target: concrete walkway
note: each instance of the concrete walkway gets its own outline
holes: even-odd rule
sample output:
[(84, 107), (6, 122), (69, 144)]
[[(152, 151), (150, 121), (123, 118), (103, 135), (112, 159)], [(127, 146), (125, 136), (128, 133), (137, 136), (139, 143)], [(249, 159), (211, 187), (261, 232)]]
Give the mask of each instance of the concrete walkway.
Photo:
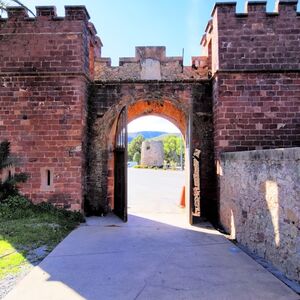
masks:
[(196, 227), (185, 225), (181, 215), (153, 215), (149, 214), (144, 216), (130, 215), (128, 224), (123, 223), (113, 216), (102, 218), (90, 218), (87, 223), (74, 231), (37, 267), (7, 296), (4, 300), (39, 300), (112, 299), (116, 300), (151, 299), (159, 300), (164, 299), (203, 299), (207, 300), (230, 299), (295, 300), (300, 298), (286, 286), (222, 236), (207, 224)]
[(300, 298), (286, 286), (231, 243), (223, 236), (206, 223), (196, 227), (187, 225), (187, 218), (184, 210), (178, 207), (181, 189), (184, 182), (184, 172), (130, 169), (128, 173), (129, 191), (129, 221), (125, 224), (112, 215), (104, 218), (89, 218), (86, 223), (74, 231), (37, 267), (7, 296), (5, 300), (76, 300), (82, 299), (97, 300), (138, 300), (190, 299), (217, 300), (221, 299), (236, 300), (250, 299), (257, 300), (295, 300)]

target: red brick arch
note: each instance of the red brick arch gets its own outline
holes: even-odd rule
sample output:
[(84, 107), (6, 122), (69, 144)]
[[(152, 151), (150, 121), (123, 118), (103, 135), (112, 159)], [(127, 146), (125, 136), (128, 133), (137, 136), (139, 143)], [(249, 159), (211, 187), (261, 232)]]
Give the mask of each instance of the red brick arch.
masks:
[(211, 91), (209, 82), (181, 81), (174, 82), (164, 81), (112, 81), (94, 83), (89, 116), (89, 145), (88, 149), (87, 187), (86, 202), (91, 213), (107, 213), (113, 209), (114, 201), (114, 148), (116, 132), (116, 126), (119, 114), (126, 105), (128, 113), (128, 122), (142, 116), (153, 115), (164, 117), (178, 127), (184, 136), (188, 150), (187, 157), (189, 168), (188, 181), (191, 185), (190, 194), (190, 214), (192, 221), (199, 217), (202, 210), (203, 215), (210, 213), (208, 209), (214, 199), (213, 181), (214, 177), (212, 113)]
[[(162, 117), (166, 119), (175, 125), (181, 132), (185, 140), (186, 140), (188, 120), (188, 116), (186, 111), (184, 111), (180, 104), (173, 100), (167, 99), (158, 100), (156, 99), (151, 100), (139, 99), (127, 105), (127, 124), (137, 118), (149, 115), (153, 115)], [(109, 176), (108, 177), (108, 184), (107, 193), (108, 205), (110, 209), (114, 209), (114, 155), (113, 151), (115, 142), (116, 126), (119, 114), (122, 107), (122, 101), (119, 102), (121, 103), (117, 104), (118, 108), (113, 107), (105, 114), (108, 115), (114, 114), (114, 121), (112, 126), (107, 127), (108, 131), (107, 133), (108, 141), (107, 148), (108, 146), (108, 156), (107, 167)]]
[(166, 119), (178, 127), (184, 137), (186, 136), (187, 124), (187, 117), (185, 113), (178, 107), (168, 100), (163, 100), (159, 102), (155, 101), (144, 100), (140, 100), (132, 104), (128, 107), (128, 123), (140, 117), (150, 115), (154, 115), (162, 117)]

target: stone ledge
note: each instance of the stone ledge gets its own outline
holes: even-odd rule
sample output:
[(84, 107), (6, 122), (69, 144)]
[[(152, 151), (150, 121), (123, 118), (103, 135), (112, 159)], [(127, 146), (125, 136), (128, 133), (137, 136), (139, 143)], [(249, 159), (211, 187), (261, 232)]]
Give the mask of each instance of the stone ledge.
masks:
[(274, 161), (289, 160), (294, 161), (296, 160), (300, 160), (300, 147), (296, 147), (294, 148), (281, 148), (262, 150), (245, 151), (237, 152), (230, 152), (222, 153), (221, 155), (221, 159), (226, 162), (226, 161), (231, 160), (241, 160), (248, 161), (269, 160)]

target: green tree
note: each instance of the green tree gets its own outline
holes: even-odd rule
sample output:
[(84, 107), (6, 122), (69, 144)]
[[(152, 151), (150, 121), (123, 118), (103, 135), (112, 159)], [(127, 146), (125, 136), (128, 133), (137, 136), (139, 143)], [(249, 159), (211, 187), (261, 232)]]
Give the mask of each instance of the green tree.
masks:
[(129, 143), (128, 148), (128, 160), (130, 161), (134, 160), (133, 156), (137, 153), (141, 154), (141, 150), (142, 142), (146, 139), (141, 135), (139, 135), (136, 137)]
[[(24, 173), (18, 173), (20, 174), (16, 174), (8, 176), (8, 178), (4, 179), (0, 179), (0, 202), (4, 200), (9, 196), (14, 196), (19, 194), (18, 191), (18, 183), (25, 182), (28, 178), (28, 174)], [(10, 167), (14, 164), (12, 159), (10, 156), (10, 143), (6, 140), (0, 143), (0, 172), (2, 172), (5, 168), (9, 168)]]
[(136, 164), (140, 164), (141, 158), (141, 153), (137, 152), (136, 152), (133, 157), (133, 161), (136, 162), (138, 163)]
[(169, 135), (170, 136), (166, 136), (163, 140), (164, 150), (165, 161), (169, 164), (180, 164), (180, 158), (181, 152), (182, 150), (183, 160), (184, 158), (184, 144), (182, 138), (177, 136)]

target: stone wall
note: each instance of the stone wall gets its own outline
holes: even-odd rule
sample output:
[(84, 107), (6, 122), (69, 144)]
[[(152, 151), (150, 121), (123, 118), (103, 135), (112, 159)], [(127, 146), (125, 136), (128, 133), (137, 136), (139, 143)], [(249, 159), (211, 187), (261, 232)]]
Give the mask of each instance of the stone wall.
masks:
[(98, 58), (95, 62), (95, 78), (98, 80), (104, 81), (139, 80), (179, 80), (188, 79), (192, 80), (199, 79), (208, 79), (208, 70), (206, 57), (193, 57), (192, 62), (193, 63), (192, 67), (183, 66), (183, 57), (166, 57), (166, 48), (161, 46), (148, 46), (146, 47), (136, 47), (136, 52), (135, 57), (128, 57), (120, 58), (119, 66), (111, 66), (111, 62), (110, 58)]
[[(85, 8), (81, 6), (66, 6), (66, 17), (57, 17), (55, 7), (37, 7), (36, 18), (29, 18), (26, 11), (19, 7), (8, 8), (8, 19), (0, 19), (0, 141), (7, 139), (11, 142), (13, 155), (19, 157), (20, 163), (16, 170), (29, 172), (30, 178), (20, 189), (35, 202), (49, 201), (57, 205), (80, 211), (83, 207), (83, 198), (85, 187), (86, 122), (88, 85), (92, 76), (90, 68), (91, 46), (96, 57), (100, 46), (92, 25), (88, 22), (89, 16)], [(51, 174), (48, 182), (48, 174)]]
[(154, 167), (162, 167), (164, 164), (164, 150), (162, 141), (143, 141), (141, 148), (141, 165), (145, 166)]
[(300, 194), (300, 148), (293, 148), (289, 149), (281, 149), (226, 153), (221, 155), (220, 198), (220, 219), (223, 226), (232, 237), (255, 253), (269, 261), (289, 277), (300, 282), (300, 210), (299, 206)]

